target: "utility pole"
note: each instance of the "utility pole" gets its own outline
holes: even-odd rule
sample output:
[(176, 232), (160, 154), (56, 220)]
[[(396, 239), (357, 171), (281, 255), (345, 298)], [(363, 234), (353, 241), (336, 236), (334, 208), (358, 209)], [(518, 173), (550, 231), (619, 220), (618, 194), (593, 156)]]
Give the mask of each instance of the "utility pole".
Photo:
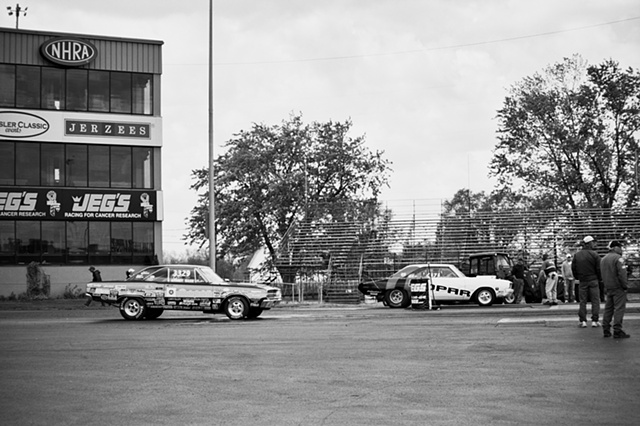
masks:
[(19, 4), (16, 4), (16, 8), (12, 10), (11, 6), (7, 6), (8, 14), (10, 16), (12, 16), (15, 12), (16, 20), (16, 29), (20, 28), (19, 27), (19, 18), (21, 13), (23, 15), (21, 16), (26, 16), (28, 7), (22, 8), (21, 8)]

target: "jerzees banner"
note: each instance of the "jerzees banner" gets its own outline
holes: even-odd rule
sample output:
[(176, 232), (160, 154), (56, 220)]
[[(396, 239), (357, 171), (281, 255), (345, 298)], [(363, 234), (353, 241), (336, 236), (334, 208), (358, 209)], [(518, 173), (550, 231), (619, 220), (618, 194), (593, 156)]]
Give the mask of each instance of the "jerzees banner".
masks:
[(157, 203), (158, 197), (156, 191), (109, 190), (37, 188), (6, 188), (0, 187), (0, 220), (6, 219), (19, 220), (69, 220), (124, 221), (157, 221)]

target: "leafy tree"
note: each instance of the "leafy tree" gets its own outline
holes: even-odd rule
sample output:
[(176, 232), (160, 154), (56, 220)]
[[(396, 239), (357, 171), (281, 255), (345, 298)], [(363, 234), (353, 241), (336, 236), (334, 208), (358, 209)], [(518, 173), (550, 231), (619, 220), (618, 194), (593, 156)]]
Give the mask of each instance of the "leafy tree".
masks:
[(640, 128), (640, 73), (632, 69), (622, 70), (617, 62), (608, 60), (597, 66), (590, 66), (577, 54), (513, 85), (497, 116), (499, 121), (498, 140), (490, 166), (490, 175), (497, 177), (500, 186), (527, 197), (532, 208), (610, 208), (616, 205), (629, 207), (637, 204), (638, 197), (636, 169), (637, 165), (638, 141), (634, 135)]
[[(364, 135), (353, 138), (347, 135), (352, 125), (351, 121), (304, 124), (301, 115), (293, 115), (279, 125), (253, 124), (251, 130), (238, 133), (225, 144), (226, 152), (214, 161), (215, 185), (217, 253), (221, 256), (245, 257), (261, 247), (266, 247), (272, 259), (276, 258), (277, 247), (295, 221), (332, 221), (359, 213), (354, 209), (345, 208), (349, 201), (363, 201), (376, 198), (382, 186), (387, 184), (390, 163), (385, 160), (381, 151), (371, 152), (366, 148)], [(190, 188), (197, 191), (204, 190), (188, 221), (189, 231), (185, 238), (191, 243), (205, 245), (209, 205), (208, 168), (192, 171), (195, 181)]]

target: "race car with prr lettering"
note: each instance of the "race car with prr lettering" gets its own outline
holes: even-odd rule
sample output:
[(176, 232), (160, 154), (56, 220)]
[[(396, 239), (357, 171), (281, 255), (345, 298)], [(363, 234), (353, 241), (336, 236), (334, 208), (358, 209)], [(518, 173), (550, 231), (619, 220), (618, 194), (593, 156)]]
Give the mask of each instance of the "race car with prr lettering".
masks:
[(95, 301), (118, 307), (123, 318), (127, 320), (156, 319), (166, 310), (199, 311), (212, 314), (223, 313), (233, 320), (258, 317), (264, 311), (276, 306), (282, 299), (281, 290), (275, 287), (251, 283), (233, 283), (226, 281), (216, 274), (210, 267), (198, 265), (156, 265), (133, 272), (129, 278), (123, 281), (90, 282), (86, 286), (87, 305)]
[(391, 308), (405, 308), (411, 305), (418, 306), (429, 302), (429, 298), (435, 303), (473, 302), (483, 306), (489, 306), (498, 301), (502, 301), (513, 293), (513, 285), (511, 281), (488, 276), (468, 277), (455, 266), (451, 264), (415, 264), (404, 267), (388, 278), (379, 280), (366, 280), (360, 283), (358, 287), (359, 291), (365, 295), (375, 297), (377, 301)]

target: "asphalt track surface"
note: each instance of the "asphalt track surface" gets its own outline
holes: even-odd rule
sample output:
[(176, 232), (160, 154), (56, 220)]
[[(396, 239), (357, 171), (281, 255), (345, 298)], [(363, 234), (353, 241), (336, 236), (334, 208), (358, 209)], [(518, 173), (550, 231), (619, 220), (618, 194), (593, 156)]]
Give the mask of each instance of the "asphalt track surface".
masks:
[(249, 321), (230, 321), (225, 317), (183, 312), (165, 314), (154, 321), (123, 321), (116, 309), (102, 306), (81, 307), (82, 301), (70, 301), (58, 307), (36, 306), (20, 307), (0, 302), (0, 424), (7, 425), (638, 425), (640, 412), (640, 303), (629, 303), (624, 325), (631, 339), (603, 338), (601, 328), (578, 328), (577, 304), (552, 307), (536, 305), (491, 307), (447, 306), (438, 311), (404, 309), (394, 310), (375, 305), (346, 306), (288, 305), (265, 312), (261, 318)]

